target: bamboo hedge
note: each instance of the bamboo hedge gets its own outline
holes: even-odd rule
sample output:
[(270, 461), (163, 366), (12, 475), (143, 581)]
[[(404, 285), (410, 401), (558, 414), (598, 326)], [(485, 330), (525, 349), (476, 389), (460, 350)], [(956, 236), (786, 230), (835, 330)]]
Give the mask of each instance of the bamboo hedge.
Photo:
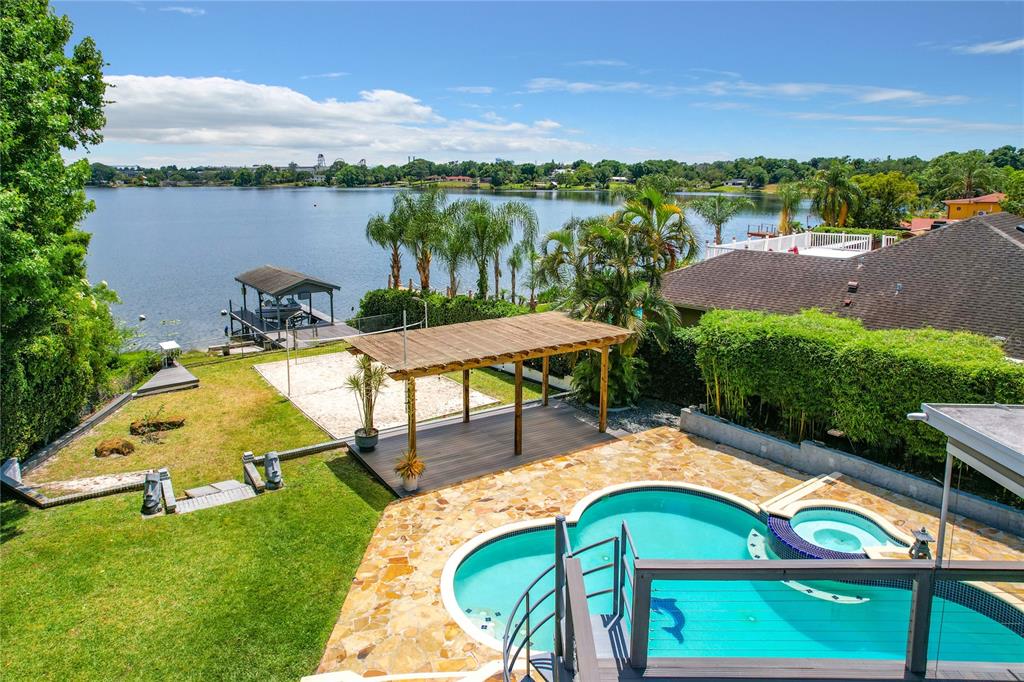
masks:
[(789, 316), (743, 311), (712, 311), (703, 316), (699, 325), (696, 361), (705, 382), (708, 411), (736, 422), (775, 427), (793, 439), (819, 438), (829, 429), (841, 431), (850, 442), (876, 450), (903, 453), (906, 459), (943, 458), (945, 437), (936, 429), (906, 419), (906, 413), (918, 411), (922, 402), (987, 403), (1024, 403), (1024, 365), (1008, 360), (997, 343), (975, 334), (931, 329), (867, 331), (858, 321), (811, 311)]

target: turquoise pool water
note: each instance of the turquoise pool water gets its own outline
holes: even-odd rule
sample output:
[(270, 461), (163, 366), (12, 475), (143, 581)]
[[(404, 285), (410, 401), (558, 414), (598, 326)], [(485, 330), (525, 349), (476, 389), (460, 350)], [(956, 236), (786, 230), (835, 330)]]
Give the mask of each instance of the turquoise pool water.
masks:
[[(775, 582), (655, 582), (653, 586), (650, 649), (651, 657), (782, 657), (903, 659), (905, 652), (910, 596), (908, 590), (816, 582), (808, 585), (831, 594), (866, 597), (869, 601), (858, 604), (838, 604), (805, 594), (800, 585)], [(575, 548), (618, 533), (621, 520), (627, 521), (642, 558), (746, 559), (749, 531), (767, 532), (760, 520), (743, 510), (719, 500), (676, 490), (641, 490), (603, 498), (590, 506), (569, 534)], [(479, 548), (462, 562), (453, 576), (456, 601), (477, 628), (501, 641), (508, 614), (527, 585), (553, 561), (554, 533), (550, 527), (504, 537)], [(944, 660), (1024, 661), (1024, 639), (999, 623), (955, 603), (936, 598), (931, 641), (932, 657)], [(588, 593), (611, 586), (611, 570), (586, 576)], [(606, 551), (594, 550), (582, 559), (584, 570), (610, 561), (611, 547)], [(534, 649), (550, 649), (554, 629), (550, 620), (534, 639)], [(591, 613), (611, 613), (610, 595), (591, 599)], [(531, 590), (531, 597), (539, 599), (554, 586), (552, 575)], [(549, 597), (534, 611), (541, 617), (553, 611), (553, 598)]]
[(876, 524), (870, 520), (852, 512), (830, 509), (811, 509), (800, 511), (791, 518), (791, 527), (801, 538), (820, 547), (840, 552), (859, 553), (868, 547), (889, 547), (896, 548), (904, 546), (895, 542)]

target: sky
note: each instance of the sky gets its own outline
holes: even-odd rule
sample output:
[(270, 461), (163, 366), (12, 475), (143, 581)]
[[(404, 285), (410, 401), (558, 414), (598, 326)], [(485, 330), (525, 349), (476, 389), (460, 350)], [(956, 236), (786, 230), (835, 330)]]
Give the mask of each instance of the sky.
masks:
[(952, 2), (451, 2), (55, 2), (52, 6), (75, 22), (75, 40), (92, 35), (107, 61), (108, 104), (104, 143), (89, 150), (90, 160), (120, 164), (313, 164), (318, 153), (349, 162), (404, 163), (411, 155), (436, 161), (506, 158), (519, 162), (667, 158), (696, 162), (762, 155), (805, 160), (814, 156), (895, 157), (913, 155), (929, 158), (947, 151), (1024, 144), (1024, 3)]

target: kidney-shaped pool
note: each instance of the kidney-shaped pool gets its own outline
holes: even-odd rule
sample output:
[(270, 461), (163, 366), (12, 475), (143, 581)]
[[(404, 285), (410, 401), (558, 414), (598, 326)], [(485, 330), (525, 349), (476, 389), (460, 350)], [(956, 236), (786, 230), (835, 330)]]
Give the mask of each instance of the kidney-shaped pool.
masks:
[[(820, 582), (811, 583), (692, 581), (682, 582), (654, 581), (649, 656), (672, 657), (783, 657), (901, 659), (905, 656), (910, 602), (909, 590), (896, 587)], [(592, 501), (569, 529), (570, 542), (577, 548), (619, 533), (622, 521), (627, 523), (641, 557), (681, 559), (748, 559), (757, 552), (768, 552), (763, 543), (752, 549), (750, 539), (765, 534), (765, 525), (758, 515), (738, 502), (704, 492), (678, 488), (647, 488), (615, 492)], [(450, 581), (461, 624), (481, 640), (498, 647), (510, 612), (529, 583), (553, 563), (555, 530), (549, 526), (513, 530), (478, 545), (459, 562)], [(1024, 638), (1000, 622), (956, 602), (936, 597), (932, 619), (931, 655), (932, 659), (974, 661), (1024, 661)], [(549, 574), (530, 590), (536, 623), (553, 611), (553, 575)], [(580, 557), (584, 571), (612, 561), (612, 546), (608, 544)], [(612, 587), (612, 572), (604, 569), (586, 576), (588, 593)], [(550, 619), (533, 638), (534, 650), (550, 650), (554, 629)], [(590, 599), (591, 613), (612, 613), (610, 594)]]

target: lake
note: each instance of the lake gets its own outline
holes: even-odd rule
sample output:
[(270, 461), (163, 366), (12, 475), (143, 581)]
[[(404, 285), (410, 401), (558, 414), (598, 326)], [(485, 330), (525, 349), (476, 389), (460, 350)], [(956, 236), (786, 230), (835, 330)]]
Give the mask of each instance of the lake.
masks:
[[(200, 347), (223, 342), (226, 319), (219, 314), (231, 298), (237, 305), (241, 291), (233, 276), (259, 265), (272, 264), (302, 271), (338, 284), (342, 290), (335, 293), (335, 310), (340, 318), (352, 313), (365, 290), (386, 286), (389, 269), (388, 253), (365, 240), (365, 225), (370, 214), (389, 211), (395, 189), (288, 188), (88, 188), (87, 193), (97, 206), (83, 227), (93, 235), (88, 258), (88, 272), (91, 282), (107, 281), (124, 302), (114, 308), (115, 315), (138, 330), (140, 346), (153, 347), (158, 340), (175, 339), (185, 348)], [(609, 214), (619, 205), (607, 192), (508, 192), (499, 194), (464, 191), (495, 202), (521, 198), (538, 213), (542, 233), (558, 228), (568, 218)], [(749, 224), (777, 222), (778, 202), (772, 195), (752, 196), (756, 208), (735, 218), (724, 229), (724, 239), (744, 238)], [(712, 229), (691, 212), (688, 216), (703, 242), (714, 237)], [(476, 269), (466, 266), (460, 278), (462, 291), (473, 287)], [(431, 279), (443, 288), (449, 280), (442, 266), (436, 266)], [(416, 274), (410, 257), (403, 260), (403, 281)], [(148, 319), (139, 323), (140, 313)]]

